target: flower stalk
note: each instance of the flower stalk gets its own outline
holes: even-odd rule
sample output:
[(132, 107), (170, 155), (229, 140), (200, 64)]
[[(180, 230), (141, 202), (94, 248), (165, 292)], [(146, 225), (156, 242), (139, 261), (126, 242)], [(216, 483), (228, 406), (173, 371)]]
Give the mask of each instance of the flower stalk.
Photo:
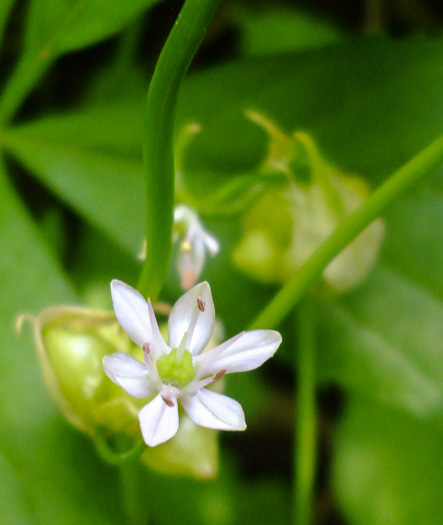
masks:
[(294, 525), (310, 525), (312, 518), (313, 491), (316, 466), (317, 419), (315, 400), (316, 387), (315, 368), (316, 363), (315, 316), (313, 305), (308, 299), (300, 304), (295, 316), (295, 326), (297, 330), (298, 345), (294, 362), (297, 386), (295, 399), (294, 456), (294, 476), (293, 521)]
[(219, 6), (221, 0), (187, 0), (180, 13), (160, 55), (149, 89), (145, 109), (145, 123), (143, 141), (143, 154), (146, 194), (146, 231), (147, 251), (138, 286), (141, 293), (155, 301), (166, 277), (170, 255), (173, 222), (174, 182), (175, 177), (173, 151), (174, 128), (178, 93), (181, 82)]

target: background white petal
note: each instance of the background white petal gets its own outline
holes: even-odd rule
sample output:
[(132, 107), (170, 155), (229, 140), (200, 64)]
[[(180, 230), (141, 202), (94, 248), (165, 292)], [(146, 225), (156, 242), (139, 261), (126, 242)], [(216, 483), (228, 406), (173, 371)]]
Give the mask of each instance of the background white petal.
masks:
[(168, 406), (163, 400), (160, 394), (159, 394), (139, 412), (139, 417), (143, 439), (148, 446), (154, 447), (172, 438), (176, 433), (178, 429), (179, 423), (178, 407), (175, 399), (170, 400), (174, 406)]
[(115, 314), (120, 324), (128, 335), (138, 346), (142, 347), (144, 343), (152, 343), (152, 333), (147, 302), (141, 294), (136, 290), (122, 281), (116, 280), (111, 281), (111, 291)]
[(102, 361), (105, 373), (113, 382), (120, 386), (132, 396), (141, 398), (148, 397), (153, 394), (155, 390), (151, 386), (149, 375), (145, 365), (130, 355), (122, 352), (117, 352), (113, 354), (105, 356)]
[(223, 344), (197, 357), (195, 360), (198, 376), (217, 374), (220, 370), (226, 370), (227, 373), (250, 371), (260, 366), (268, 359), (273, 356), (280, 344), (282, 339), (278, 332), (271, 330), (253, 330), (255, 331), (245, 332), (237, 339), (233, 338), (233, 343), (229, 345)]
[(237, 401), (224, 395), (206, 389), (202, 389), (192, 396), (185, 396), (181, 398), (181, 402), (185, 411), (192, 421), (197, 424), (204, 427), (221, 430), (235, 430), (240, 431), (246, 429), (245, 417), (242, 407)]
[(195, 355), (199, 353), (204, 349), (210, 338), (213, 328), (215, 317), (215, 309), (209, 284), (206, 281), (197, 285), (183, 295), (174, 306), (171, 312), (168, 323), (169, 345), (172, 349), (178, 347), (182, 339), (185, 332), (187, 331), (197, 309), (197, 298), (201, 297), (205, 304), (205, 311), (200, 313), (196, 324), (191, 342), (186, 348)]

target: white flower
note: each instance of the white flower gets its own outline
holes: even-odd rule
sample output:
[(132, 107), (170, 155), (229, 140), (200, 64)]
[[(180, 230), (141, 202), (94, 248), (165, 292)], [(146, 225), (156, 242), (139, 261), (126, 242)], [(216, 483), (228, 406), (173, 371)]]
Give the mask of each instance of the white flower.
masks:
[(190, 288), (195, 284), (203, 269), (207, 252), (212, 256), (216, 255), (219, 250), (219, 244), (216, 238), (211, 235), (204, 229), (197, 213), (187, 206), (182, 204), (176, 206), (174, 210), (174, 224), (173, 241), (179, 243), (178, 269), (181, 281), (182, 288), (186, 290)]
[(140, 398), (155, 396), (139, 413), (142, 434), (146, 444), (152, 447), (171, 439), (177, 432), (179, 424), (178, 400), (191, 420), (200, 426), (222, 430), (244, 430), (246, 426), (243, 410), (238, 401), (204, 388), (227, 373), (241, 372), (255, 369), (274, 354), (281, 342), (281, 334), (272, 330), (257, 330), (240, 333), (215, 348), (202, 353), (210, 338), (215, 320), (215, 311), (209, 284), (205, 282), (199, 284), (184, 294), (173, 307), (168, 322), (168, 345), (164, 340), (160, 332), (150, 300), (146, 301), (140, 293), (122, 281), (112, 280), (111, 289), (115, 313), (119, 322), (130, 338), (144, 350), (144, 364), (125, 352), (117, 352), (103, 358), (104, 369), (109, 378), (133, 396)]

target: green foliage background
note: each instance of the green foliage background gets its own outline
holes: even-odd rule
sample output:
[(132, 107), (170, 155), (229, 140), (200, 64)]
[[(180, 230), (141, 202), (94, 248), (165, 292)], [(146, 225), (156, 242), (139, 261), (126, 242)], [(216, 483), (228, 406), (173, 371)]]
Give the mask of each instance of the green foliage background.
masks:
[[(113, 277), (135, 284), (140, 267), (136, 259), (145, 232), (142, 167), (143, 104), (153, 64), (148, 33), (166, 12), (153, 8), (153, 0), (127, 2), (30, 0), (22, 3), (9, 0), (0, 3), (0, 36), (4, 44), (0, 106), (0, 267), (0, 415), (0, 507), (4, 524), (127, 523), (121, 472), (102, 463), (89, 440), (68, 426), (49, 398), (42, 380), (30, 332), (19, 339), (13, 329), (17, 315), (57, 304), (83, 304), (110, 307), (108, 284)], [(276, 291), (242, 276), (232, 265), (229, 255), (239, 235), (239, 215), (229, 211), (229, 202), (207, 207), (215, 187), (256, 176), (266, 149), (266, 135), (244, 117), (250, 107), (270, 116), (284, 131), (305, 130), (314, 135), (327, 159), (346, 171), (363, 175), (375, 186), (443, 132), (443, 36), (415, 31), (401, 38), (383, 34), (350, 36), (330, 21), (291, 7), (248, 7), (232, 2), (223, 8), (203, 49), (208, 57), (216, 48), (216, 28), (236, 27), (235, 51), (218, 63), (206, 64), (203, 58), (185, 80), (179, 101), (178, 128), (195, 121), (203, 125), (186, 154), (184, 169), (187, 186), (207, 225), (221, 239), (221, 255), (209, 264), (204, 277), (211, 282), (217, 311), (229, 336), (246, 327)], [(366, 282), (347, 295), (316, 303), (319, 349), (317, 374), (320, 393), (321, 454), (315, 501), (316, 523), (343, 523), (371, 525), (439, 524), (442, 516), (443, 242), (443, 172), (442, 168), (386, 213), (387, 232), (381, 255)], [(273, 363), (253, 375), (228, 378), (227, 391), (244, 405), (250, 429), (241, 436), (223, 435), (220, 476), (214, 481), (202, 482), (140, 471), (139, 497), (149, 508), (150, 523), (288, 523), (290, 511), (293, 401), (292, 356), (298, 347), (290, 319), (282, 328), (284, 343)], [(162, 297), (173, 302), (180, 290), (172, 267)], [(83, 81), (74, 101), (60, 95), (79, 73)], [(328, 410), (339, 398), (340, 411)], [(57, 93), (58, 104), (53, 104), (49, 94)], [(138, 522), (146, 522), (141, 509)]]

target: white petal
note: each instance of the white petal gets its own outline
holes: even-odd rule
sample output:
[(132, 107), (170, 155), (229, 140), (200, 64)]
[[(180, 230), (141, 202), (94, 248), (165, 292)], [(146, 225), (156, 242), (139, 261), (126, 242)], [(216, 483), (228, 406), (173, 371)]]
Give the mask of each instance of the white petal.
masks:
[(273, 356), (280, 344), (282, 339), (278, 332), (271, 330), (253, 330), (255, 331), (245, 332), (236, 336), (231, 339), (232, 343), (228, 344), (225, 343), (195, 358), (195, 364), (197, 368), (197, 372), (200, 377), (207, 375), (217, 374), (221, 370), (226, 370), (226, 373), (241, 372), (252, 370), (260, 366), (268, 359)]
[(185, 411), (192, 421), (197, 424), (204, 427), (221, 430), (235, 430), (239, 431), (247, 429), (243, 410), (240, 404), (233, 399), (218, 393), (206, 389), (202, 389), (192, 396), (185, 396), (181, 398), (181, 402)]
[(213, 236), (207, 232), (205, 230), (204, 235), (204, 242), (211, 256), (215, 256), (219, 251), (220, 248), (218, 240)]
[(154, 361), (161, 355), (169, 352), (169, 348), (164, 341), (160, 333), (156, 319), (150, 301), (147, 302), (139, 292), (130, 286), (119, 280), (113, 280), (111, 283), (111, 290), (114, 308), (116, 316), (121, 326), (132, 340), (141, 347), (147, 342), (151, 348), (151, 357)]
[(147, 302), (139, 292), (130, 286), (119, 280), (113, 280), (111, 283), (111, 291), (114, 308), (117, 319), (122, 327), (128, 335), (138, 346), (142, 347), (144, 343), (152, 343), (152, 333)]
[(178, 255), (177, 264), (180, 277), (180, 282), (182, 289), (187, 290), (194, 286), (202, 270), (204, 261), (204, 252), (202, 253), (200, 259), (198, 255), (194, 245), (193, 245), (190, 250), (181, 249)]
[(168, 406), (159, 394), (139, 412), (139, 417), (143, 439), (148, 446), (153, 447), (165, 442), (173, 437), (177, 432), (179, 424), (178, 408), (176, 399), (169, 400), (174, 406)]
[(191, 339), (186, 348), (195, 355), (201, 352), (209, 341), (212, 331), (214, 323), (215, 315), (214, 305), (209, 284), (206, 281), (197, 285), (183, 295), (174, 306), (171, 312), (168, 323), (169, 341), (169, 345), (172, 349), (178, 347), (185, 333), (188, 329), (196, 311), (198, 309), (197, 300), (200, 296), (205, 305), (204, 311), (200, 313)]
[(120, 386), (132, 396), (141, 398), (151, 396), (155, 390), (151, 384), (148, 372), (144, 364), (140, 362), (132, 356), (123, 352), (118, 352), (105, 356), (102, 361), (105, 373), (115, 383)]
[(188, 263), (191, 267), (195, 278), (193, 285), (197, 282), (197, 280), (201, 274), (204, 266), (205, 258), (205, 250), (203, 242), (200, 237), (195, 237), (191, 244), (191, 249), (188, 253)]

